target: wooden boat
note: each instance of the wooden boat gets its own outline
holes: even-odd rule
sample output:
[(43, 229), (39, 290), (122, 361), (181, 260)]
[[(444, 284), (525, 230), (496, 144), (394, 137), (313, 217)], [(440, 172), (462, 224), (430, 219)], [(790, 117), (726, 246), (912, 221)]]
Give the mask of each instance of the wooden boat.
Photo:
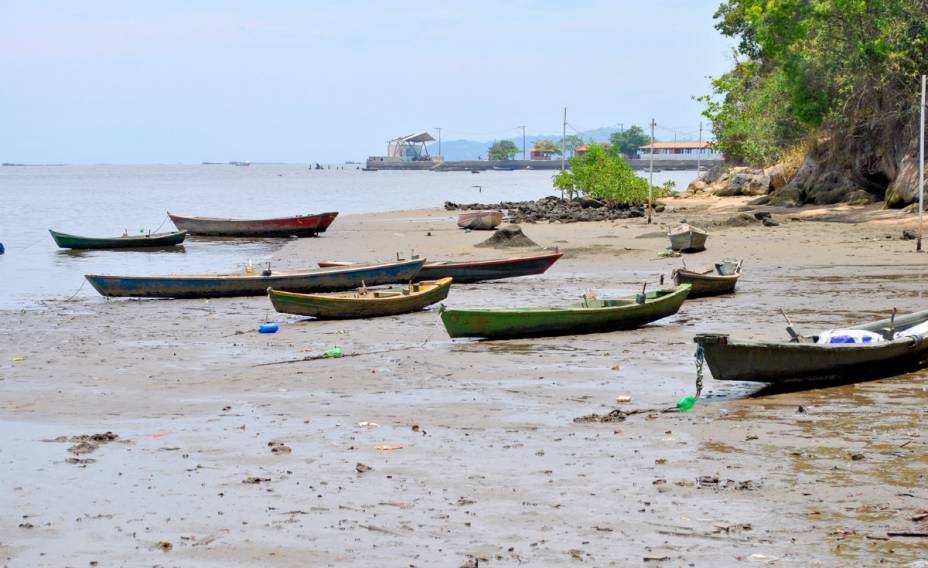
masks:
[(79, 236), (48, 230), (59, 248), (70, 249), (117, 249), (163, 247), (168, 247), (182, 244), (188, 232), (184, 231), (131, 235), (125, 234), (119, 237), (104, 238)]
[(445, 278), (438, 281), (422, 281), (401, 287), (375, 289), (362, 288), (357, 291), (326, 294), (302, 294), (268, 289), (268, 293), (275, 310), (284, 313), (311, 316), (322, 319), (344, 319), (377, 317), (401, 314), (420, 310), (446, 298), (452, 282), (452, 278)]
[(671, 243), (671, 247), (674, 251), (685, 252), (696, 252), (705, 250), (705, 244), (708, 237), (708, 231), (686, 224), (677, 227), (668, 233)]
[(490, 230), (495, 228), (502, 222), (503, 214), (501, 211), (494, 211), (486, 210), (484, 211), (478, 211), (462, 213), (458, 217), (457, 224), (459, 228), (477, 230)]
[(317, 232), (322, 233), (326, 232), (327, 228), (330, 226), (337, 216), (339, 212), (326, 212), (320, 214), (320, 220)]
[(471, 310), (443, 309), (440, 316), (451, 338), (470, 337), (498, 339), (593, 333), (634, 328), (675, 314), (688, 295), (690, 287), (687, 283), (672, 289), (664, 289), (644, 294), (643, 302), (639, 303), (637, 298), (609, 299), (586, 299), (580, 303), (564, 307), (544, 308), (477, 309)]
[[(703, 334), (695, 336), (694, 341), (701, 346), (712, 375), (718, 381), (750, 381), (774, 383), (818, 382), (856, 382), (897, 375), (923, 367), (928, 363), (928, 333), (874, 343), (836, 344), (817, 344), (814, 337), (777, 342), (731, 340), (727, 334)], [(928, 310), (857, 326), (850, 328), (884, 334), (891, 326), (897, 333), (928, 321)]]
[(718, 265), (710, 269), (702, 271), (692, 271), (685, 269), (675, 269), (672, 273), (673, 282), (677, 285), (686, 283), (692, 286), (689, 297), (691, 298), (733, 293), (737, 282), (741, 274), (740, 262), (733, 274), (722, 274)]
[[(502, 259), (467, 261), (440, 261), (426, 263), (419, 272), (418, 278), (426, 280), (435, 280), (451, 276), (456, 284), (478, 282), (539, 274), (543, 273), (562, 257), (562, 253), (550, 253), (548, 254)], [(318, 263), (320, 267), (350, 266), (354, 263), (346, 262), (327, 261)]]
[(230, 296), (264, 295), (269, 287), (277, 289), (298, 292), (324, 292), (355, 289), (365, 284), (376, 285), (413, 281), (426, 259), (407, 261), (325, 268), (293, 273), (273, 272), (203, 275), (134, 276), (86, 275), (87, 279), (101, 295), (115, 297), (184, 298), (208, 298)]
[(337, 215), (337, 212), (268, 219), (237, 219), (202, 217), (184, 217), (167, 212), (178, 229), (185, 230), (191, 235), (237, 237), (285, 237), (294, 236), (303, 237), (312, 236), (325, 231)]

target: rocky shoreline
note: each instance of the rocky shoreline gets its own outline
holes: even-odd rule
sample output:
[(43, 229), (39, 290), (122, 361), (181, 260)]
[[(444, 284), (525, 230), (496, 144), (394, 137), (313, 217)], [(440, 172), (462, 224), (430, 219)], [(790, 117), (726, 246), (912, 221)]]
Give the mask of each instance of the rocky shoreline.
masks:
[[(445, 210), (506, 210), (512, 223), (534, 223), (543, 221), (565, 223), (618, 220), (645, 216), (645, 207), (609, 204), (592, 198), (580, 197), (565, 199), (554, 196), (550, 196), (534, 201), (502, 202), (490, 204), (476, 203), (463, 204), (446, 201), (444, 205)], [(655, 211), (663, 211), (663, 205), (655, 204)]]

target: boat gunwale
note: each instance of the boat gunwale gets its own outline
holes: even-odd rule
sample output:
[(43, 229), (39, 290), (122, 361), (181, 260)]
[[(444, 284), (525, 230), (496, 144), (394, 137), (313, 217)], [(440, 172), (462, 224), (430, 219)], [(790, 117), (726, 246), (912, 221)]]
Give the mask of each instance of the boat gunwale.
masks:
[(238, 218), (226, 218), (212, 217), (194, 216), (192, 217), (173, 214), (168, 211), (167, 214), (172, 220), (177, 219), (185, 221), (232, 222), (243, 223), (259, 223), (291, 220), (304, 218), (319, 217), (326, 215), (337, 214), (337, 212), (314, 213), (281, 217), (256, 219)]
[(189, 232), (186, 230), (182, 230), (158, 233), (150, 233), (146, 235), (122, 235), (114, 237), (94, 237), (71, 234), (53, 230), (54, 229), (48, 229), (53, 238), (60, 237), (76, 239), (104, 241), (119, 240), (135, 240), (143, 242), (152, 239), (161, 239), (180, 236), (182, 234), (186, 235)]
[(185, 280), (221, 280), (236, 279), (245, 280), (265, 278), (288, 277), (299, 277), (314, 274), (324, 274), (336, 272), (348, 272), (385, 267), (403, 266), (426, 260), (424, 259), (415, 259), (417, 260), (382, 263), (363, 264), (347, 266), (322, 267), (300, 272), (274, 272), (266, 277), (259, 272), (251, 274), (245, 273), (211, 274), (177, 274), (138, 276), (133, 275), (85, 274), (85, 278), (112, 278), (142, 280), (160, 280), (164, 279)]
[[(338, 296), (346, 292), (318, 293), (301, 293), (278, 290), (268, 287), (268, 295), (295, 300), (307, 300), (349, 304), (355, 303), (359, 305), (370, 302), (387, 303), (393, 303), (423, 296), (442, 290), (451, 286), (453, 278), (448, 277), (433, 281), (426, 281), (414, 282), (414, 284), (433, 284), (428, 289), (403, 295), (379, 298), (372, 296), (368, 298)], [(377, 289), (370, 289), (375, 293)]]

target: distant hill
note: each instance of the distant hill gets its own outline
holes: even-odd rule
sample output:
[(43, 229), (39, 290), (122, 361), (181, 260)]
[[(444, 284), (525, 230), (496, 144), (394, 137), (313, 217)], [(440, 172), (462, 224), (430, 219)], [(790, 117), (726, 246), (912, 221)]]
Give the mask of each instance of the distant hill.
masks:
[[(487, 141), (483, 142), (470, 140), (443, 140), (441, 152), (446, 160), (474, 160), (481, 158), (486, 159), (489, 147), (495, 141)], [(611, 134), (618, 131), (618, 128), (604, 127), (578, 133), (584, 140), (592, 139), (596, 142), (606, 142)], [(526, 136), (526, 152), (530, 152), (535, 140), (549, 140), (557, 142), (561, 137), (560, 133), (551, 135), (542, 135)], [(522, 137), (509, 138), (520, 150), (520, 154), (515, 157), (521, 160)], [(438, 155), (438, 144), (434, 143), (427, 146), (431, 155)]]

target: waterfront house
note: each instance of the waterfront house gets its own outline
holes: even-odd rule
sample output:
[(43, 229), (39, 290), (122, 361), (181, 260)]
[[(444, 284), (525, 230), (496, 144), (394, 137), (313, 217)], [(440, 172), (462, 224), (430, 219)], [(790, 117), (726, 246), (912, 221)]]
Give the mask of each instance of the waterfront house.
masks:
[(715, 149), (711, 148), (707, 142), (654, 142), (656, 143), (642, 146), (639, 149), (639, 159), (650, 159), (652, 151), (654, 160), (696, 160), (697, 158), (703, 161), (715, 161), (722, 162), (724, 158), (721, 152)]

